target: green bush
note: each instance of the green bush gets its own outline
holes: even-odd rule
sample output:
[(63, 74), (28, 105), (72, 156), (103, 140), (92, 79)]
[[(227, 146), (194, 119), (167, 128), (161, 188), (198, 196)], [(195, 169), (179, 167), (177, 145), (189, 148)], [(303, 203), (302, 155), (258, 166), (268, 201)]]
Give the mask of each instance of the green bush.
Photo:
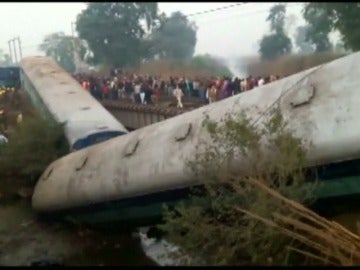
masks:
[(65, 154), (68, 150), (63, 134), (62, 127), (51, 121), (40, 118), (38, 115), (34, 114), (28, 117), (24, 116), (24, 121), (15, 128), (14, 132), (10, 136), (8, 144), (0, 146), (0, 192), (12, 192), (23, 186), (28, 187), (34, 185), (38, 178), (49, 164), (53, 161)]
[[(313, 192), (318, 183), (304, 185), (304, 174), (303, 169), (305, 162), (306, 152), (300, 139), (295, 138), (286, 128), (287, 125), (283, 119), (279, 109), (272, 111), (270, 116), (262, 128), (256, 127), (244, 113), (234, 114), (229, 114), (218, 123), (206, 117), (204, 125), (210, 136), (210, 140), (201, 142), (194, 153), (194, 159), (190, 160), (188, 164), (204, 187), (198, 196), (199, 189), (194, 190), (191, 202), (179, 204), (174, 210), (166, 209), (164, 221), (159, 227), (164, 232), (167, 239), (178, 246), (179, 250), (172, 255), (178, 258), (186, 258), (183, 264), (224, 265), (284, 265), (295, 264), (296, 256), (292, 255), (284, 246), (291, 245), (297, 247), (301, 246), (274, 228), (244, 214), (245, 212), (265, 220), (273, 220), (273, 213), (292, 216), (290, 209), (255, 185), (258, 182), (288, 198), (304, 203), (313, 201)], [(262, 144), (266, 144), (272, 149), (271, 158), (263, 151)], [(243, 157), (242, 164), (235, 163), (235, 157)], [(237, 174), (239, 166), (244, 169), (243, 173)]]

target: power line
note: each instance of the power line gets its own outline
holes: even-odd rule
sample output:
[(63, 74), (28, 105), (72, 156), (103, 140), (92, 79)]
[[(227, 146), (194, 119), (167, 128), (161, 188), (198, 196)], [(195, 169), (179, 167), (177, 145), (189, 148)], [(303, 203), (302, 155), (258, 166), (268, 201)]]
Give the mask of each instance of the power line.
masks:
[(250, 2), (241, 2), (243, 3), (238, 3), (230, 5), (217, 8), (207, 10), (194, 13), (186, 15), (184, 16), (187, 17), (191, 17), (204, 14), (215, 12), (221, 10), (227, 9), (239, 6), (249, 3)]
[[(236, 7), (251, 3), (253, 2), (240, 2), (242, 3), (237, 3), (229, 5), (202, 11), (185, 15), (185, 17), (193, 17), (199, 15), (207, 14)], [(226, 20), (232, 18), (238, 17), (241, 18), (241, 16), (246, 17), (250, 15), (261, 13), (264, 13), (269, 11), (270, 7), (265, 10), (259, 10), (252, 12), (245, 12), (240, 14), (236, 14), (235, 16), (225, 18)], [(40, 45), (28, 45), (26, 46), (22, 46), (22, 48), (26, 48), (26, 49), (38, 47)], [(287, 5), (296, 6), (304, 4), (302, 3), (292, 3)], [(221, 19), (215, 18), (214, 21), (217, 20), (221, 21), (225, 19)], [(205, 21), (200, 21), (202, 23)]]
[[(254, 10), (252, 11), (254, 12), (246, 12), (237, 14), (233, 14), (233, 16), (228, 16), (225, 18), (221, 18), (215, 17), (217, 18), (211, 18), (207, 20), (202, 20), (200, 19), (196, 21), (197, 24), (204, 23), (219, 21), (222, 22), (227, 20), (236, 18), (241, 19), (252, 15), (269, 12), (270, 8), (266, 8), (268, 9)], [(293, 7), (298, 6), (303, 4), (301, 3), (293, 3), (292, 6), (288, 6), (291, 7)]]
[[(184, 16), (187, 17), (191, 17), (199, 15), (206, 14), (214, 12), (231, 8), (243, 5), (248, 3), (250, 2), (244, 2), (240, 3), (237, 3), (230, 5), (217, 8), (206, 10), (190, 14)], [(28, 46), (23, 46), (23, 48), (34, 48), (38, 46), (39, 45), (26, 45)]]
[[(212, 9), (202, 11), (185, 15), (185, 17), (191, 17), (199, 15), (206, 14), (219, 11), (222, 10), (229, 9), (234, 7), (241, 6), (247, 4), (252, 3), (254, 2), (240, 2), (242, 3), (237, 3), (230, 5)], [(305, 3), (289, 3), (291, 4), (286, 3), (287, 7), (289, 5), (294, 5), (292, 4), (298, 5), (302, 5)], [(268, 4), (268, 2), (265, 2), (266, 3)], [(264, 3), (264, 2), (262, 3), (263, 5)]]

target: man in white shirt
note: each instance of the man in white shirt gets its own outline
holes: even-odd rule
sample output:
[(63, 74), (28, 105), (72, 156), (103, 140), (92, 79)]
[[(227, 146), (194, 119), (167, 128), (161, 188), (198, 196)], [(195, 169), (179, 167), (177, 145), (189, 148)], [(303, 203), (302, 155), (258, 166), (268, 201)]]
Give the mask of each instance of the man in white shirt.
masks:
[(260, 87), (260, 86), (264, 85), (264, 79), (265, 78), (261, 77), (258, 82), (258, 86)]
[[(141, 95), (141, 83), (139, 82), (135, 82), (134, 90), (134, 94), (135, 102), (137, 103), (141, 103), (143, 104), (145, 96), (145, 93), (142, 94), (144, 95)], [(142, 98), (140, 97), (142, 96)]]
[(183, 108), (182, 99), (183, 95), (184, 95), (181, 89), (180, 89), (178, 84), (177, 83), (175, 90), (174, 89), (173, 94), (177, 100), (177, 108)]

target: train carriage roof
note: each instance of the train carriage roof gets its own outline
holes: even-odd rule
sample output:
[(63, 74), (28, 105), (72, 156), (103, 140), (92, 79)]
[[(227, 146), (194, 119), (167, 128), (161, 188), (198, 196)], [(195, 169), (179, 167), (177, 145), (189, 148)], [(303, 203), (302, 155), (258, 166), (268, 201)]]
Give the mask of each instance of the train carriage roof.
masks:
[(30, 80), (43, 100), (45, 104), (59, 123), (65, 123), (71, 119), (80, 115), (83, 115), (84, 120), (95, 122), (101, 122), (108, 126), (109, 128), (126, 130), (124, 126), (115, 119), (96, 99), (92, 97), (90, 93), (84, 90), (76, 80), (72, 76), (57, 65), (55, 61), (48, 57), (39, 56), (35, 57), (26, 57), (21, 62), (21, 67), (23, 71)]

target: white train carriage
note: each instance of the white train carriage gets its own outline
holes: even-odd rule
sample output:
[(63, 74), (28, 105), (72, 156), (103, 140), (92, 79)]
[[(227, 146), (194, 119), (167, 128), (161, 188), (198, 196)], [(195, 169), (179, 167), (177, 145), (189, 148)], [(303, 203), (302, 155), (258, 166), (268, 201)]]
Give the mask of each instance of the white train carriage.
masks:
[[(109, 203), (123, 208), (121, 214), (116, 215), (126, 220), (127, 216), (143, 209), (143, 217), (150, 215), (151, 205), (172, 200), (189, 187), (195, 185), (195, 175), (186, 165), (188, 160), (194, 157), (194, 151), (201, 140), (205, 140), (210, 137), (202, 127), (205, 112), (213, 119), (220, 119), (227, 113), (245, 110), (252, 119), (261, 125), (267, 117), (266, 112), (276, 104), (280, 106), (281, 112), (295, 136), (309, 142), (308, 147), (307, 165), (311, 167), (335, 163), (346, 171), (341, 177), (332, 175), (325, 182), (329, 184), (323, 191), (324, 196), (333, 197), (356, 193), (360, 194), (359, 172), (352, 171), (346, 162), (357, 160), (354, 170), (358, 167), (360, 156), (360, 127), (358, 119), (360, 112), (360, 80), (359, 75), (360, 53), (356, 53), (322, 66), (316, 67), (275, 82), (172, 118), (135, 131), (128, 134), (68, 155), (50, 164), (37, 183), (32, 200), (34, 210), (47, 212), (76, 209), (90, 209), (90, 215), (94, 215), (96, 208), (100, 210), (102, 219), (109, 208)], [(248, 170), (246, 157), (238, 156), (234, 170), (242, 174)], [(265, 142), (262, 148), (264, 157), (271, 159), (272, 153)]]
[(36, 108), (41, 111), (43, 116), (50, 116), (58, 122), (64, 125), (65, 135), (68, 141), (72, 151), (77, 150), (114, 137), (128, 133), (127, 129), (120, 123), (94, 98), (80, 86), (80, 84), (58, 65), (55, 61), (48, 57), (38, 56), (25, 58), (20, 62), (21, 72), (21, 78), (22, 86), (29, 95)]

